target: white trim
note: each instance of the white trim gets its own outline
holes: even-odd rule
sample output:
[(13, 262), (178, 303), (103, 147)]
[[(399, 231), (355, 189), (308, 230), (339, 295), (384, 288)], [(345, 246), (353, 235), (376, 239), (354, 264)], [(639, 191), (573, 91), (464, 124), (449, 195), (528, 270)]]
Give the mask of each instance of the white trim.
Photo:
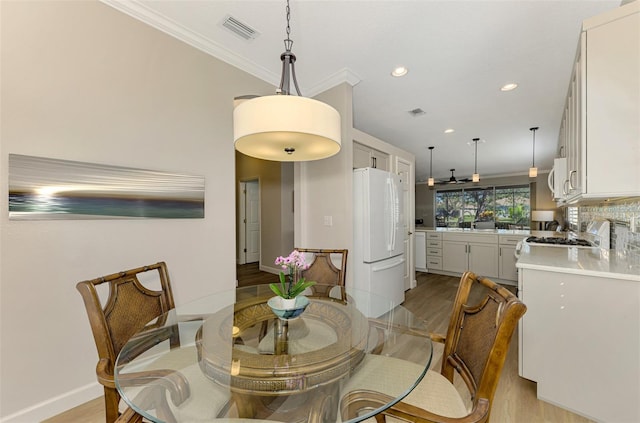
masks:
[(268, 266), (267, 266), (260, 264), (259, 266), (259, 270), (262, 271), (273, 274), (278, 275), (280, 274), (281, 269)]
[[(273, 85), (274, 89), (279, 84), (281, 76), (263, 67), (208, 39), (176, 22), (154, 11), (138, 0), (99, 0), (103, 3), (175, 38), (191, 46), (223, 61)], [(312, 97), (345, 82), (353, 86), (357, 85), (362, 79), (348, 68), (343, 68), (302, 93), (306, 97)]]
[(275, 74), (267, 69), (256, 64), (227, 49), (222, 46), (207, 39), (172, 20), (150, 9), (142, 3), (137, 0), (99, 0), (103, 3), (175, 38), (195, 48), (213, 56), (258, 78), (274, 85), (274, 89), (279, 84), (280, 78), (280, 74)]
[(97, 382), (92, 383), (72, 390), (60, 395), (41, 402), (4, 417), (0, 418), (0, 423), (14, 423), (37, 422), (50, 418), (70, 409), (99, 397), (103, 395), (103, 387)]
[(322, 81), (310, 88), (301, 94), (309, 97), (313, 97), (345, 82), (353, 86), (357, 85), (362, 79), (356, 74), (348, 68), (344, 68), (329, 76)]

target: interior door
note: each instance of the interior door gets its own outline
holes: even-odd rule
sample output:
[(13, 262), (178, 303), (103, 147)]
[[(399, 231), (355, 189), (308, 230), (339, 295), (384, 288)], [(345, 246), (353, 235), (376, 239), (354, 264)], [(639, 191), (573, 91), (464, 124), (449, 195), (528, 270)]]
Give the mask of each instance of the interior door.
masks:
[(259, 185), (258, 180), (246, 181), (245, 198), (245, 204), (246, 210), (245, 217), (246, 221), (245, 228), (246, 244), (245, 242), (246, 256), (246, 263), (258, 262), (260, 259), (260, 208)]

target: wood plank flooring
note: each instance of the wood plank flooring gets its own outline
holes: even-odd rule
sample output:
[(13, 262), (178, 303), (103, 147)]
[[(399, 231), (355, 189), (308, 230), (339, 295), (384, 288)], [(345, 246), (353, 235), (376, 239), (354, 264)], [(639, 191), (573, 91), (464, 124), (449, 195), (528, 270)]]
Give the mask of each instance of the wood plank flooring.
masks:
[[(518, 376), (518, 347), (517, 336), (514, 336), (495, 396), (491, 414), (491, 422), (498, 423), (591, 423), (593, 421), (537, 399), (536, 394), (536, 384)], [(459, 278), (417, 272), (417, 287), (407, 292), (404, 306), (425, 322), (430, 331), (445, 334)], [(44, 423), (104, 423), (104, 410), (102, 398), (97, 398), (43, 422)], [(277, 281), (277, 275), (261, 272), (256, 263), (237, 267), (238, 286), (244, 286)], [(440, 345), (435, 345), (432, 369), (439, 370), (441, 351)]]

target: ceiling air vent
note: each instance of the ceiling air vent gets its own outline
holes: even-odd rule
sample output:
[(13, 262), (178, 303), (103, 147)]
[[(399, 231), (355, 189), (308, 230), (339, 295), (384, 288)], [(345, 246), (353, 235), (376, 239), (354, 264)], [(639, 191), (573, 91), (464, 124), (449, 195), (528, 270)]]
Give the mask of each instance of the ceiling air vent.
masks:
[(246, 40), (251, 40), (257, 38), (260, 34), (255, 30), (246, 24), (231, 16), (228, 14), (222, 24), (222, 26), (231, 31), (235, 34)]
[(417, 117), (426, 114), (426, 112), (420, 108), (415, 108), (417, 109), (410, 110), (408, 113), (413, 117)]

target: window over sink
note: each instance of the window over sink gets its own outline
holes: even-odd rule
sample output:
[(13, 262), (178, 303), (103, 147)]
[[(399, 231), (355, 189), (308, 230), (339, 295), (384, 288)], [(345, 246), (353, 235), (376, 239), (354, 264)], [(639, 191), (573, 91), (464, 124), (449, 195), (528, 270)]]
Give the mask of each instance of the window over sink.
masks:
[(436, 191), (435, 204), (436, 227), (452, 227), (471, 228), (473, 224), (480, 222), (492, 222), (499, 229), (528, 229), (530, 220), (530, 185), (520, 185), (516, 186), (500, 186), (477, 188), (467, 188)]

